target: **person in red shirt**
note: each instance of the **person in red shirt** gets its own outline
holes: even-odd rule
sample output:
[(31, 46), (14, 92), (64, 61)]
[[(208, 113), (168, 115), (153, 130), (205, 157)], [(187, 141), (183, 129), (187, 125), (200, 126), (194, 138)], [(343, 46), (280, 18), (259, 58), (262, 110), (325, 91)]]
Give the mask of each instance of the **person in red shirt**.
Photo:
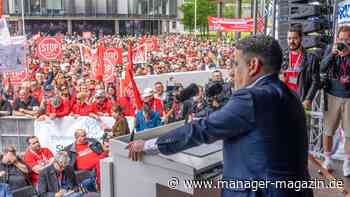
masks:
[(49, 99), (48, 100), (46, 104), (46, 115), (51, 118), (60, 118), (69, 115), (70, 111), (70, 101), (67, 99), (65, 99), (60, 96), (56, 95), (52, 86), (50, 85), (44, 88)]
[(87, 95), (85, 92), (81, 92), (77, 94), (77, 99), (75, 104), (73, 104), (71, 111), (71, 115), (74, 116), (88, 116), (92, 115), (92, 110), (91, 106), (86, 103)]
[(111, 114), (112, 102), (107, 98), (105, 93), (104, 90), (97, 90), (96, 93), (95, 97), (95, 101), (93, 102), (91, 106), (92, 108), (92, 112), (100, 116), (110, 116)]
[(161, 117), (164, 116), (164, 109), (162, 101), (160, 99), (154, 98), (154, 93), (152, 89), (150, 88), (146, 88), (143, 93), (143, 99), (144, 103), (146, 103), (151, 107), (153, 111), (158, 112), (160, 112), (159, 113)]
[(77, 129), (74, 134), (75, 142), (65, 148), (65, 150), (68, 154), (70, 158), (70, 165), (74, 170), (79, 171), (95, 171), (96, 177), (95, 176), (97, 187), (100, 183), (100, 160), (108, 156), (108, 152), (104, 150), (103, 146), (95, 139), (91, 138), (87, 138), (86, 130), (82, 129)]
[(26, 139), (29, 146), (24, 155), (24, 160), (25, 162), (31, 170), (31, 180), (34, 186), (37, 186), (40, 171), (53, 163), (54, 161), (52, 152), (47, 148), (42, 148), (39, 142), (39, 139), (35, 136), (31, 136)]
[(42, 87), (38, 85), (40, 84), (36, 81), (32, 81), (34, 82), (31, 82), (31, 94), (40, 104), (44, 96), (44, 92)]
[(320, 86), (319, 61), (315, 54), (312, 53), (305, 50), (302, 45), (303, 31), (302, 27), (299, 23), (298, 25), (291, 25), (289, 28), (287, 37), (289, 50), (287, 54), (288, 61), (286, 61), (282, 67), (283, 73), (282, 79), (289, 88), (297, 93), (299, 97), (302, 102), (305, 109), (311, 109), (311, 105), (314, 98)]
[(122, 112), (124, 116), (135, 116), (135, 111), (134, 111), (132, 106), (131, 103), (130, 98), (126, 96), (122, 96), (117, 99), (116, 104), (120, 105), (121, 107), (122, 105)]

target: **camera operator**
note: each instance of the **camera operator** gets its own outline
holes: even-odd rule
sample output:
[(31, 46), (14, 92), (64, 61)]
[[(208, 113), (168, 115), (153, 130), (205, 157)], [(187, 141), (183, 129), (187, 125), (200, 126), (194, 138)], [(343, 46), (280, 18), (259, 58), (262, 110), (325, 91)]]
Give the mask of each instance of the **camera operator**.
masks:
[(177, 98), (182, 90), (184, 89), (182, 85), (183, 84), (176, 84), (173, 86), (168, 86), (167, 89), (167, 95), (165, 101), (164, 100), (166, 110), (166, 114), (164, 120), (166, 123), (170, 123), (186, 119), (191, 113), (192, 104), (192, 100), (191, 98), (184, 100), (186, 101), (178, 102)]
[(208, 83), (205, 85), (206, 101), (208, 105), (212, 107), (214, 111), (219, 108), (226, 104), (232, 94), (232, 88), (231, 84), (225, 82), (222, 75), (221, 71), (217, 70), (213, 71), (212, 76)]
[(338, 31), (336, 40), (334, 45), (327, 50), (321, 64), (321, 71), (322, 75), (327, 75), (327, 87), (325, 91), (326, 93), (328, 106), (324, 113), (325, 125), (324, 142), (323, 140), (325, 160), (323, 164), (324, 167), (329, 170), (333, 168), (333, 163), (331, 159), (332, 142), (335, 132), (341, 123), (344, 133), (346, 139), (345, 148), (347, 155), (343, 165), (343, 170), (344, 176), (350, 176), (350, 145), (349, 141), (350, 133), (350, 60), (350, 26), (341, 26)]
[(288, 39), (288, 44), (289, 50), (285, 55), (285, 59), (283, 67), (283, 80), (287, 85), (291, 89), (297, 92), (302, 102), (305, 109), (311, 109), (311, 105), (314, 98), (319, 88), (320, 83), (319, 66), (319, 61), (317, 57), (313, 54), (306, 51), (302, 46), (302, 41), (303, 31), (301, 25), (297, 24), (289, 27), (287, 39)]
[(199, 91), (197, 95), (194, 98), (193, 96), (192, 112), (194, 117), (197, 118), (202, 118), (206, 117), (209, 113), (209, 112), (206, 101), (205, 100), (204, 90), (203, 86), (198, 86)]

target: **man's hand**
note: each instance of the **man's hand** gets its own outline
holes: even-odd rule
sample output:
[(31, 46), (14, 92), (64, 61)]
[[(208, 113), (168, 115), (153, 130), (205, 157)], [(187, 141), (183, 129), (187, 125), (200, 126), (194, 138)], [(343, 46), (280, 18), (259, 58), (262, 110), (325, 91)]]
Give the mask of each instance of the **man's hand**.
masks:
[(305, 109), (310, 110), (311, 108), (311, 101), (307, 100), (305, 100), (304, 102), (303, 100), (303, 105)]
[(141, 140), (136, 140), (138, 141), (129, 142), (128, 146), (127, 147), (129, 151), (128, 158), (134, 161), (141, 161), (144, 153), (144, 147), (145, 141)]
[(65, 192), (62, 190), (61, 190), (55, 194), (55, 197), (63, 197), (63, 196)]
[(0, 171), (0, 177), (2, 177), (6, 175), (6, 172), (4, 171)]

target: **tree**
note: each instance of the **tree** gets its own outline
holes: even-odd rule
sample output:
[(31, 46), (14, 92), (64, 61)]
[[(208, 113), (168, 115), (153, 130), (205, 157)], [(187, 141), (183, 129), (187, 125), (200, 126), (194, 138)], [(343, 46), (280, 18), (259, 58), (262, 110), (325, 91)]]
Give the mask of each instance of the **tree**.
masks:
[[(207, 0), (197, 0), (197, 29), (202, 33), (206, 32), (208, 27), (208, 16), (216, 16), (217, 14), (217, 5), (214, 0), (214, 2)], [(187, 0), (180, 8), (184, 15), (185, 16), (181, 19), (186, 29), (193, 33), (194, 30), (194, 23), (195, 19), (194, 15), (195, 5), (194, 6), (195, 0)]]

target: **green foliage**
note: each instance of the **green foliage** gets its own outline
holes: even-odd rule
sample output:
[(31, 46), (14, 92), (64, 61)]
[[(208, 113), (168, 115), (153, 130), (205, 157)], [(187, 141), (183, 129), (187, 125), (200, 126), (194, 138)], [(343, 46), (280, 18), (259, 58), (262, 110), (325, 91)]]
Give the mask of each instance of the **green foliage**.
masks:
[[(197, 0), (197, 29), (202, 33), (206, 32), (208, 23), (208, 16), (216, 16), (217, 14), (217, 3), (206, 0)], [(195, 13), (194, 15), (195, 7), (195, 0), (189, 0), (180, 7), (180, 8), (183, 13), (184, 13), (184, 17), (182, 19), (182, 23), (184, 24), (185, 28), (191, 32), (195, 31), (194, 30)]]

